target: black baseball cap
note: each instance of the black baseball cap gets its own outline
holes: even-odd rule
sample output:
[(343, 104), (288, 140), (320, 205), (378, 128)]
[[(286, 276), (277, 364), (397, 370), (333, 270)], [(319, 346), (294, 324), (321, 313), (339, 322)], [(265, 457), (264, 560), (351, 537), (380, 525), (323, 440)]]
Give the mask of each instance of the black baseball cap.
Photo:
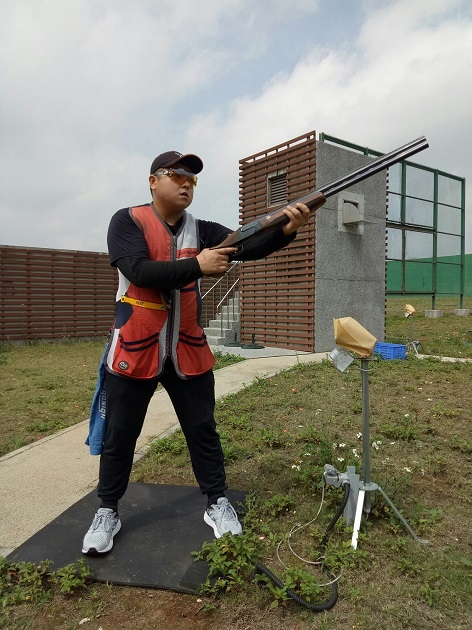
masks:
[(157, 156), (152, 162), (150, 170), (151, 175), (161, 168), (170, 167), (178, 162), (189, 168), (193, 174), (197, 174), (203, 170), (203, 162), (199, 157), (193, 154), (182, 154), (176, 151), (168, 151)]

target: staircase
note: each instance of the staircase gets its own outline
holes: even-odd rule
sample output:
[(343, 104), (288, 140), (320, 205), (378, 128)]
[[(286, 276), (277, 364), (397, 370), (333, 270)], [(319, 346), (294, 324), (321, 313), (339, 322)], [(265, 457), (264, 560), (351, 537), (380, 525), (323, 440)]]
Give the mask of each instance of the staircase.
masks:
[(239, 298), (239, 293), (236, 292), (232, 297), (227, 298), (217, 311), (215, 318), (209, 321), (208, 326), (204, 328), (205, 335), (210, 346), (220, 346), (240, 340), (240, 321)]

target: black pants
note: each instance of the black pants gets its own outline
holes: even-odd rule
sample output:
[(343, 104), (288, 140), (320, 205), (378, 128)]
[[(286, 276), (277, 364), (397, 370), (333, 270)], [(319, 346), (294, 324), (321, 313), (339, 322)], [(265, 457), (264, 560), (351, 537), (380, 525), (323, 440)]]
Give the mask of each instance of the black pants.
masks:
[(147, 380), (137, 380), (125, 378), (106, 373), (105, 382), (107, 400), (106, 411), (106, 432), (100, 461), (98, 491), (102, 506), (116, 508), (119, 501), (126, 491), (132, 467), (136, 442), (141, 432), (148, 406), (159, 382), (163, 385), (170, 397), (188, 445), (194, 474), (202, 492), (212, 498), (222, 496), (226, 487), (226, 478), (221, 444), (214, 417), (215, 398), (214, 387), (214, 375), (211, 370), (202, 375), (184, 380), (178, 377), (171, 361), (167, 360), (163, 374), (158, 378)]

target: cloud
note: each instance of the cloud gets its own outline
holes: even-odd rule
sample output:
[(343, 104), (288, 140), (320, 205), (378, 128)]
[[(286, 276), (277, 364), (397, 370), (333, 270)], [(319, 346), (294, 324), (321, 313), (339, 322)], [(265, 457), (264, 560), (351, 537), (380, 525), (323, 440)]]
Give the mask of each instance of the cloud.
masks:
[(132, 195), (141, 189), (144, 197), (150, 151), (142, 149), (134, 139), (134, 129), (141, 140), (146, 136), (150, 145), (156, 142), (156, 129), (167, 125), (175, 105), (205, 87), (225, 64), (225, 54), (199, 46), (206, 33), (193, 29), (203, 19), (210, 30), (222, 11), (218, 2), (207, 2), (205, 11), (200, 11), (193, 22), (183, 9), (182, 2), (172, 3), (165, 12), (158, 11), (148, 2), (110, 4), (102, 2), (71, 0), (66, 3), (33, 1), (9, 4), (3, 8), (2, 97), (0, 104), (2, 127), (0, 162), (2, 189), (0, 213), (10, 217), (6, 231), (8, 243), (71, 248), (104, 248), (110, 209), (132, 203)]
[[(361, 145), (387, 151), (425, 134), (430, 143), (430, 149), (415, 157), (415, 161), (461, 176), (472, 177), (472, 164), (466, 139), (472, 137), (472, 120), (469, 114), (472, 95), (472, 15), (465, 16), (451, 10), (465, 3), (422, 0), (403, 0), (379, 8), (377, 3), (369, 4), (363, 27), (357, 38), (340, 50), (313, 49), (288, 73), (273, 77), (255, 98), (244, 97), (234, 100), (226, 116), (218, 110), (201, 115), (194, 120), (189, 131), (189, 140), (210, 154), (210, 170), (218, 180), (226, 182), (226, 187), (220, 186), (216, 205), (226, 207), (238, 188), (233, 168), (239, 159), (315, 129)], [(469, 210), (467, 223), (469, 250), (472, 234), (472, 218)]]
[[(471, 100), (472, 16), (467, 0), (407, 0), (359, 3), (350, 38), (338, 43), (338, 31), (326, 32), (325, 24), (339, 24), (339, 32), (349, 32), (344, 21), (347, 9), (354, 13), (351, 3), (328, 4), (306, 0), (294, 4), (279, 0), (202, 0), (196, 7), (185, 0), (177, 0), (165, 6), (150, 0), (108, 2), (104, 0), (4, 0), (0, 8), (0, 35), (2, 39), (0, 119), (3, 139), (0, 148), (0, 214), (2, 218), (1, 243), (75, 249), (105, 250), (108, 219), (117, 208), (148, 201), (147, 174), (150, 161), (159, 150), (172, 148), (200, 153), (206, 162), (193, 207), (196, 214), (236, 227), (238, 220), (238, 160), (314, 129), (381, 150), (389, 150), (424, 133), (432, 145), (417, 161), (471, 178), (472, 162), (466, 140), (471, 135), (470, 104)], [(469, 216), (469, 242), (472, 235)]]

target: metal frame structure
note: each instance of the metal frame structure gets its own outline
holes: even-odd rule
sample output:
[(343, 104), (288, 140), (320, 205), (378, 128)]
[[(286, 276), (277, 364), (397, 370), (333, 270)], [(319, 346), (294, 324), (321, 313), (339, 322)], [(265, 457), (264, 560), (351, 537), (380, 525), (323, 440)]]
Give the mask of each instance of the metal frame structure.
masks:
[[(465, 289), (465, 178), (408, 161), (404, 161), (394, 167), (399, 169), (398, 181), (400, 186), (394, 191), (390, 182), (387, 191), (388, 208), (395, 203), (399, 210), (396, 217), (387, 214), (387, 234), (396, 234), (395, 229), (401, 233), (401, 255), (392, 257), (387, 246), (386, 271), (386, 292), (387, 296), (412, 295), (431, 296), (432, 308), (436, 308), (436, 298), (440, 295), (457, 295), (459, 299), (459, 307), (463, 309)], [(407, 250), (407, 240), (419, 233), (431, 236), (431, 256), (420, 255), (409, 258)], [(428, 196), (421, 191), (414, 193), (409, 188), (409, 169), (413, 169), (410, 174), (421, 172), (432, 175), (432, 194)], [(410, 204), (429, 204), (432, 209), (432, 219), (429, 225), (412, 222), (408, 216), (408, 206)], [(321, 132), (319, 141), (336, 144), (361, 153), (365, 155), (378, 156), (383, 154), (375, 150), (348, 142)], [(450, 203), (442, 195), (440, 188), (442, 178), (455, 182), (460, 189), (458, 203)], [(446, 231), (443, 221), (439, 221), (441, 211), (460, 212), (460, 231)], [(451, 255), (441, 255), (438, 251), (438, 241), (442, 238), (457, 239), (459, 247)], [(423, 269), (426, 275), (430, 275), (430, 286), (421, 287), (413, 281), (413, 269)], [(457, 271), (458, 282), (441, 282), (441, 271), (447, 269)], [(392, 269), (401, 280), (392, 288)]]

